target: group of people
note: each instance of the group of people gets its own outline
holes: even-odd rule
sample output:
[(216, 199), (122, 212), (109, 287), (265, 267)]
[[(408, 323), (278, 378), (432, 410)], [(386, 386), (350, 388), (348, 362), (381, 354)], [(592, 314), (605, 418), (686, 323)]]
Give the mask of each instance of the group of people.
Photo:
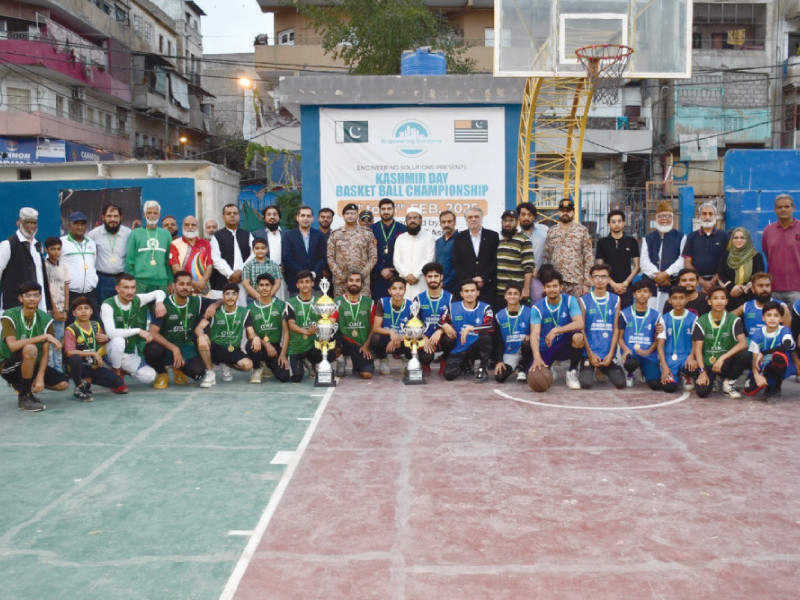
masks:
[(325, 207), (316, 214), (305, 204), (297, 212), (297, 229), (281, 230), (281, 210), (272, 204), (264, 210), (264, 229), (250, 233), (239, 227), (239, 208), (231, 203), (222, 209), (222, 227), (207, 219), (200, 234), (196, 217), (186, 216), (179, 233), (175, 217), (163, 216), (157, 201), (144, 202), (142, 228), (123, 227), (120, 207), (104, 205), (101, 224), (87, 232), (87, 217), (80, 211), (67, 215), (67, 235), (37, 241), (38, 213), (30, 208), (20, 209), (17, 232), (0, 244), (0, 290), (3, 306), (0, 360), (3, 376), (18, 393), (18, 407), (32, 412), (45, 408), (35, 395), (44, 389), (65, 390), (72, 379), (76, 400), (92, 401), (92, 384), (126, 394), (125, 375), (162, 390), (169, 385), (169, 369), (177, 386), (194, 379), (204, 388), (216, 385), (216, 364), (224, 382), (232, 379), (231, 369), (249, 372), (255, 385), (271, 374), (278, 382), (301, 381), (324, 358), (315, 344), (320, 280), (331, 280), (339, 332), (327, 358), (344, 377), (349, 359), (353, 373), (365, 379), (392, 372), (388, 357), (411, 357), (403, 335), (415, 299), (426, 330), (418, 353), (425, 372), (438, 357), (440, 375), (451, 381), (467, 371), (478, 382), (508, 380), (513, 374), (539, 392), (551, 386), (556, 361), (568, 361), (565, 382), (570, 389), (586, 388), (605, 378), (618, 388), (635, 386), (637, 370), (649, 388), (674, 392), (681, 386), (707, 397), (718, 379), (723, 394), (740, 398), (735, 381), (747, 373), (742, 392), (779, 399), (782, 380), (797, 371), (796, 330), (792, 332), (792, 313), (800, 319), (800, 231), (791, 196), (781, 195), (774, 204), (778, 220), (764, 230), (762, 248), (768, 267), (744, 227), (728, 233), (718, 228), (715, 206), (706, 203), (699, 208), (700, 228), (686, 236), (674, 229), (670, 204), (658, 205), (655, 229), (640, 242), (625, 233), (625, 213), (615, 209), (608, 214), (609, 233), (594, 246), (588, 229), (576, 221), (572, 200), (562, 200), (552, 227), (538, 222), (536, 205), (524, 203), (502, 213), (499, 233), (483, 227), (483, 212), (476, 206), (465, 211), (467, 230), (456, 232), (456, 215), (449, 210), (438, 215), (442, 235), (436, 238), (422, 227), (423, 211), (408, 207), (404, 224), (396, 220), (393, 200), (380, 199), (377, 215), (348, 203), (342, 210), (344, 225), (332, 231), (334, 212)]

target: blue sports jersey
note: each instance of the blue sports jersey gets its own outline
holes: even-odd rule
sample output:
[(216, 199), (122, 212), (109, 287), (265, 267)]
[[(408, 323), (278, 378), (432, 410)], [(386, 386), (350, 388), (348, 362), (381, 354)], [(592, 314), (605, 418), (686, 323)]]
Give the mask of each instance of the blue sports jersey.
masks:
[[(620, 313), (620, 328), (624, 330), (623, 337), (625, 343), (634, 354), (638, 354), (636, 351), (636, 345), (639, 345), (641, 350), (647, 350), (653, 343), (655, 339), (655, 330), (657, 324), (661, 318), (657, 310), (649, 307), (643, 316), (634, 312), (634, 306), (630, 306)], [(652, 360), (657, 360), (657, 355), (654, 353), (640, 358)]]
[(526, 306), (521, 306), (520, 310), (516, 315), (512, 316), (508, 314), (507, 308), (503, 308), (497, 313), (496, 317), (504, 344), (504, 348), (503, 353), (513, 355), (519, 353), (522, 347), (524, 337), (530, 335), (530, 315), (531, 309)]
[[(762, 309), (757, 304), (755, 300), (748, 300), (743, 306), (743, 310), (742, 317), (745, 330), (745, 335), (750, 339), (756, 331), (764, 324), (762, 316)], [(785, 306), (785, 304), (771, 297), (770, 301), (775, 301)]]
[(608, 355), (611, 349), (614, 327), (614, 320), (620, 297), (613, 293), (608, 292), (601, 300), (592, 293), (585, 294), (580, 300), (585, 310), (585, 325), (584, 329), (587, 343), (594, 354), (603, 359)]
[(438, 299), (431, 300), (428, 290), (416, 296), (420, 304), (419, 319), (426, 325), (425, 336), (430, 337), (437, 329), (442, 316), (446, 311), (452, 300), (452, 294), (444, 289)]
[(659, 337), (665, 340), (664, 350), (668, 363), (673, 356), (677, 356), (677, 360), (685, 361), (692, 352), (692, 335), (694, 324), (699, 317), (685, 308), (684, 313), (681, 317), (674, 316), (674, 310), (667, 313), (662, 317), (665, 326), (665, 330)]
[(794, 303), (793, 308), (794, 312), (797, 317), (800, 317), (800, 299), (799, 299)]
[(392, 299), (389, 297), (383, 297), (380, 301), (383, 312), (383, 319), (382, 326), (391, 330), (396, 333), (400, 334), (404, 334), (404, 327), (406, 323), (410, 318), (410, 308), (411, 302), (404, 298), (402, 308), (398, 311), (392, 307)]
[(478, 333), (474, 332), (468, 333), (465, 344), (461, 342), (461, 331), (465, 326), (470, 325), (481, 330), (489, 332), (492, 330), (494, 316), (491, 308), (487, 303), (480, 301), (476, 302), (476, 307), (470, 310), (465, 308), (462, 300), (449, 304), (449, 314), (443, 317), (448, 320), (456, 332), (456, 345), (450, 354), (456, 354), (466, 351), (478, 338)]
[[(772, 354), (765, 354), (764, 353), (782, 346), (785, 340), (790, 342), (790, 352), (794, 350), (796, 346), (790, 329), (785, 326), (781, 325), (776, 332), (771, 334), (767, 333), (765, 324), (755, 330), (750, 338), (748, 350), (754, 354), (764, 354), (761, 365), (764, 370), (772, 360)], [(791, 358), (789, 358), (788, 367), (783, 378), (787, 378), (795, 373), (795, 369)]]
[[(545, 340), (546, 337), (552, 329), (566, 325), (572, 322), (573, 317), (582, 315), (580, 305), (575, 297), (562, 293), (560, 297), (558, 305), (550, 305), (546, 296), (537, 302), (531, 309), (531, 325), (540, 325), (541, 327), (539, 338), (539, 344), (540, 352), (544, 352), (547, 348)], [(556, 346), (564, 334), (557, 334), (551, 345)]]

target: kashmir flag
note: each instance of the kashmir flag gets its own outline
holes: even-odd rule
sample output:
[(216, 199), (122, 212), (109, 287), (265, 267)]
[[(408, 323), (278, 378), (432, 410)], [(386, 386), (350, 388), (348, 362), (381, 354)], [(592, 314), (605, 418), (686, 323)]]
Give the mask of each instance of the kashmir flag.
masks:
[(454, 142), (488, 142), (488, 122), (485, 120), (454, 120)]

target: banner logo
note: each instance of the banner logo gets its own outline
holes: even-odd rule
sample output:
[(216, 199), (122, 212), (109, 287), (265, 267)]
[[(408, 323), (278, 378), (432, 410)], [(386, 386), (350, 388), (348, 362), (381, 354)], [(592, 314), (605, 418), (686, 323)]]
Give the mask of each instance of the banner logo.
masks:
[(421, 122), (416, 120), (407, 120), (400, 123), (394, 130), (391, 139), (383, 139), (382, 142), (393, 145), (398, 152), (402, 155), (410, 158), (414, 158), (422, 155), (428, 150), (431, 144), (441, 144), (443, 140), (432, 138), (428, 127)]
[(454, 142), (488, 142), (488, 124), (486, 120), (454, 120)]
[(369, 139), (368, 121), (336, 121), (336, 143), (368, 143)]

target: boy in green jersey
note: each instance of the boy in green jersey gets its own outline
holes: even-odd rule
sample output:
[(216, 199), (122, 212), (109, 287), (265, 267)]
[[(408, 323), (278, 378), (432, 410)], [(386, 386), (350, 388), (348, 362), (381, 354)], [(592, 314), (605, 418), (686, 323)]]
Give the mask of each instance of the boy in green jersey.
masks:
[(253, 341), (253, 348), (257, 353), (261, 348), (260, 339), (256, 338), (250, 314), (245, 307), (238, 306), (239, 285), (229, 282), (223, 286), (223, 306), (210, 320), (204, 317), (195, 329), (198, 350), (206, 369), (206, 374), (199, 387), (207, 388), (216, 384), (216, 378), (212, 367), (215, 363), (220, 365), (223, 381), (232, 381), (231, 367), (241, 371), (252, 370), (253, 363), (240, 348), (244, 333)]
[(362, 295), (363, 277), (360, 272), (351, 269), (346, 278), (346, 293), (335, 300), (338, 308), (332, 316), (339, 324), (337, 335), (341, 344), (342, 355), (337, 362), (337, 375), (342, 377), (345, 373), (345, 356), (349, 356), (352, 362), (354, 375), (356, 372), (363, 379), (371, 379), (374, 372), (374, 361), (369, 345), (375, 314), (375, 305), (372, 299)]
[(39, 393), (45, 388), (62, 391), (69, 386), (68, 377), (47, 364), (51, 345), (57, 351), (61, 349), (61, 344), (54, 336), (53, 320), (48, 314), (38, 309), (41, 298), (41, 288), (37, 282), (25, 282), (17, 289), (18, 299), (21, 305), (6, 310), (0, 319), (2, 326), (2, 340), (0, 340), (0, 365), (2, 369), (2, 377), (18, 392), (18, 409), (32, 412), (43, 411), (45, 407), (34, 394)]
[[(321, 350), (315, 347), (317, 328), (317, 315), (314, 309), (315, 300), (312, 294), (314, 282), (313, 274), (308, 270), (299, 271), (296, 277), (296, 284), (299, 294), (289, 299), (285, 306), (283, 318), (287, 326), (289, 343), (281, 349), (282, 359), (288, 359), (291, 382), (298, 382), (302, 380), (305, 368), (308, 367), (312, 376), (314, 366), (323, 360)], [(328, 361), (334, 361), (336, 355), (334, 350), (328, 350)]]
[(67, 365), (67, 373), (71, 376), (75, 386), (73, 397), (81, 402), (90, 402), (94, 400), (91, 388), (92, 383), (108, 388), (116, 394), (125, 394), (129, 391), (121, 376), (104, 365), (102, 357), (105, 353), (105, 345), (109, 339), (98, 322), (91, 320), (93, 310), (90, 300), (84, 296), (80, 296), (71, 303), (71, 312), (75, 321), (65, 329), (64, 344), (64, 354)]
[(692, 335), (694, 357), (698, 365), (698, 374), (695, 381), (695, 388), (699, 397), (704, 398), (710, 394), (716, 377), (722, 377), (721, 392), (731, 398), (737, 399), (743, 397), (734, 387), (735, 380), (751, 365), (752, 355), (747, 349), (748, 345), (743, 324), (740, 318), (725, 310), (728, 302), (728, 292), (724, 287), (715, 286), (708, 292), (708, 302), (712, 311), (699, 317), (695, 323)]
[[(274, 277), (268, 273), (261, 273), (256, 280), (256, 288), (260, 297), (248, 307), (255, 336), (248, 341), (246, 347), (248, 355), (253, 364), (253, 371), (249, 382), (256, 384), (261, 383), (263, 372), (260, 366), (262, 361), (267, 369), (268, 367), (280, 382), (288, 382), (290, 377), (288, 360), (282, 348), (287, 345), (289, 334), (287, 321), (282, 320), (286, 304), (281, 300), (273, 297)], [(254, 349), (255, 338), (260, 338), (260, 352)]]
[(167, 368), (172, 366), (174, 384), (185, 385), (189, 378), (197, 382), (205, 375), (206, 369), (202, 359), (198, 354), (194, 329), (203, 315), (211, 319), (222, 302), (193, 295), (194, 288), (192, 274), (186, 271), (177, 271), (174, 275), (174, 293), (164, 301), (166, 312), (164, 317), (154, 319), (148, 328), (153, 340), (144, 347), (144, 359), (157, 373), (153, 388), (164, 389), (168, 384)]

